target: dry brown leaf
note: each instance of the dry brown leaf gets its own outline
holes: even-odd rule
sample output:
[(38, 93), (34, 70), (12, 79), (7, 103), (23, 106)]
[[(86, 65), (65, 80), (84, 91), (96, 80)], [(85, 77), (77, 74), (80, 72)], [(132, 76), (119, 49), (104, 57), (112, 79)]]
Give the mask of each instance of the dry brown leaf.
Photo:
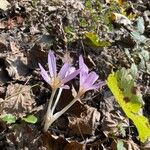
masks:
[(18, 47), (14, 41), (10, 41), (10, 47), (13, 54), (18, 53), (19, 52), (19, 48)]
[(129, 122), (127, 118), (126, 120), (125, 118), (121, 113), (119, 110), (112, 110), (114, 111), (107, 112), (105, 113), (102, 121), (102, 130), (105, 134), (106, 136), (110, 134), (111, 133), (113, 133), (113, 135), (120, 136), (121, 134), (119, 130), (118, 124), (119, 125), (120, 123), (121, 127), (127, 127), (129, 126)]
[(42, 146), (42, 140), (39, 135), (39, 131), (32, 127), (24, 124), (19, 124), (21, 125), (15, 125), (12, 130), (12, 132), (8, 133), (6, 136), (7, 143), (9, 146), (11, 150), (16, 150), (16, 146), (17, 144), (17, 149), (22, 150), (36, 150), (34, 149), (41, 150), (45, 150), (47, 149)]
[(24, 55), (23, 53), (19, 53), (12, 55), (8, 55), (5, 60), (6, 69), (8, 72), (9, 76), (15, 80), (24, 80), (22, 81), (26, 80), (26, 76), (29, 71), (29, 70), (27, 66), (27, 59)]
[(2, 53), (7, 51), (8, 50), (7, 46), (8, 47), (6, 39), (2, 37), (0, 37), (0, 55), (2, 58), (3, 54)]
[(28, 65), (31, 69), (35, 69), (38, 65), (38, 63), (41, 63), (43, 65), (47, 63), (47, 54), (44, 50), (43, 52), (42, 44), (40, 42), (39, 44), (35, 44), (31, 50), (30, 51), (27, 57), (28, 61)]
[(149, 150), (150, 148), (150, 139), (146, 141), (143, 145), (143, 149), (145, 150)]
[(26, 113), (28, 113), (33, 109), (33, 105), (34, 101), (31, 96), (31, 91), (30, 93), (31, 86), (27, 85), (16, 84), (12, 84), (7, 87), (7, 88), (5, 100), (3, 102), (3, 107), (2, 114), (10, 114), (8, 113), (15, 115), (17, 117), (21, 117), (26, 115)]
[(47, 149), (52, 150), (85, 150), (85, 145), (80, 143), (76, 141), (71, 141), (67, 140), (61, 136), (56, 136), (50, 134), (50, 133), (46, 133), (42, 135), (43, 142), (44, 144), (47, 148)]
[(6, 83), (10, 80), (8, 76), (7, 71), (2, 67), (0, 67), (0, 85), (2, 85)]
[[(135, 143), (134, 144), (133, 140), (129, 139), (130, 140), (122, 140), (124, 148), (127, 150), (140, 150), (139, 146)], [(115, 149), (120, 150), (118, 149), (117, 148), (117, 141), (116, 140), (112, 142), (111, 145), (110, 149), (113, 150), (117, 150)], [(118, 138), (118, 140), (119, 140), (119, 139)], [(121, 140), (121, 139), (120, 138), (120, 140)], [(144, 148), (144, 150), (145, 150), (145, 149)]]
[(0, 22), (0, 29), (5, 29), (6, 27), (5, 23), (1, 21)]
[(141, 150), (139, 146), (132, 140), (129, 139), (129, 140), (124, 143), (126, 144), (124, 144), (127, 150)]
[(84, 134), (89, 135), (93, 135), (95, 131), (95, 130), (97, 127), (98, 123), (100, 120), (100, 112), (99, 112), (94, 108), (87, 106), (86, 105), (86, 110), (82, 112), (81, 111), (80, 117), (69, 117), (69, 123), (70, 133), (68, 134), (73, 135), (75, 134), (78, 135)]

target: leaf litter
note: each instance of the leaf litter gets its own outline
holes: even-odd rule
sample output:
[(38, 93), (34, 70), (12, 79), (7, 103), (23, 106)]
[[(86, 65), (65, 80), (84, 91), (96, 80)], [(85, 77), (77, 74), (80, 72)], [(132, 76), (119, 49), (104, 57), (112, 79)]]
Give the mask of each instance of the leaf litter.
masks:
[[(107, 86), (103, 86), (102, 91), (91, 91), (86, 93), (84, 99), (77, 102), (50, 127), (48, 133), (42, 133), (42, 124), (44, 111), (46, 111), (47, 104), (51, 91), (48, 85), (40, 77), (39, 73), (38, 62), (47, 67), (47, 55), (50, 49), (55, 51), (58, 62), (58, 67), (60, 69), (61, 61), (70, 62), (78, 66), (77, 60), (79, 55), (83, 54), (86, 63), (90, 70), (94, 70), (99, 75), (101, 80), (106, 80), (113, 69), (117, 70), (123, 67), (128, 68), (132, 68), (132, 73), (135, 77), (135, 81), (138, 85), (145, 102), (143, 114), (149, 119), (149, 97), (150, 93), (149, 86), (150, 67), (149, 52), (149, 26), (150, 22), (149, 17), (149, 2), (135, 0), (134, 2), (112, 1), (101, 2), (96, 0), (92, 1), (86, 0), (49, 1), (45, 0), (41, 1), (31, 0), (22, 1), (16, 0), (6, 2), (9, 7), (5, 5), (0, 5), (0, 29), (1, 31), (0, 38), (0, 107), (1, 115), (10, 114), (16, 116), (17, 122), (13, 124), (7, 124), (0, 122), (2, 129), (0, 144), (0, 149), (57, 149), (70, 150), (99, 149), (115, 149), (124, 148), (133, 150), (144, 149), (149, 149), (149, 140), (142, 144), (138, 137), (138, 133), (133, 122), (128, 119), (110, 92)], [(69, 103), (72, 96), (68, 90), (64, 90), (57, 106), (56, 111), (60, 110)], [(26, 123), (19, 120), (21, 118), (34, 113), (39, 121), (34, 124)], [(76, 91), (78, 86), (77, 77), (70, 84)], [(37, 87), (32, 87), (36, 84), (41, 85)]]

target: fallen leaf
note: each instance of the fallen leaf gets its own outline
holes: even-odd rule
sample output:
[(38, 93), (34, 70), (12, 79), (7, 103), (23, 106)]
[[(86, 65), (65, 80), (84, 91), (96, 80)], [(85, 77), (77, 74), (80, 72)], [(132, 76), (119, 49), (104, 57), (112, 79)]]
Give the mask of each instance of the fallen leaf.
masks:
[(128, 119), (125, 118), (121, 113), (121, 111), (117, 110), (118, 111), (114, 110), (113, 111), (107, 112), (104, 114), (102, 115), (104, 115), (102, 121), (102, 126), (101, 130), (103, 131), (106, 136), (109, 136), (107, 135), (112, 134), (116, 136), (122, 136), (122, 134), (119, 129), (119, 125), (118, 127), (119, 123), (122, 128), (127, 128), (129, 126), (129, 122)]
[[(122, 70), (119, 70), (115, 73), (110, 74), (107, 80), (107, 84), (108, 86), (111, 90), (117, 101), (125, 113), (128, 118), (130, 118), (136, 127), (138, 131), (139, 134), (139, 138), (141, 142), (145, 142), (149, 137), (150, 139), (150, 126), (148, 118), (144, 116), (141, 112), (143, 105), (142, 95), (135, 85), (134, 81), (132, 77), (129, 73), (130, 70), (128, 70), (124, 68), (120, 69)], [(142, 125), (141, 123), (142, 121)]]
[[(63, 136), (58, 136), (52, 135), (48, 132), (49, 133), (44, 133), (42, 136), (43, 142), (47, 149), (58, 150), (84, 150), (85, 148), (85, 144), (82, 144), (76, 141), (74, 141), (68, 140), (62, 137)], [(60, 147), (61, 144), (61, 149)]]
[(5, 100), (2, 102), (3, 104), (2, 114), (11, 114), (17, 117), (18, 119), (18, 117), (22, 117), (26, 115), (26, 113), (29, 113), (33, 108), (34, 100), (32, 99), (30, 89), (31, 91), (31, 86), (18, 84), (12, 84), (7, 87), (7, 88)]
[(69, 126), (70, 130), (69, 134), (70, 136), (75, 134), (78, 135), (82, 135), (80, 134), (87, 135), (92, 135), (94, 134), (97, 127), (98, 123), (100, 120), (100, 112), (99, 112), (94, 108), (87, 106), (86, 105), (86, 110), (82, 112), (81, 111), (80, 117), (68, 117), (69, 121)]
[(10, 77), (15, 80), (26, 80), (26, 76), (29, 72), (29, 68), (27, 66), (27, 59), (24, 55), (23, 53), (15, 53), (17, 54), (9, 55), (7, 56), (5, 60), (6, 70), (7, 70)]
[(10, 47), (13, 54), (18, 53), (19, 52), (19, 48), (18, 47), (14, 41), (10, 41)]
[(0, 9), (4, 10), (4, 11), (8, 9), (8, 6), (11, 4), (6, 0), (0, 0)]
[(125, 16), (121, 14), (117, 13), (112, 13), (111, 18), (112, 21), (118, 23), (118, 24), (122, 24), (126, 26), (129, 25), (131, 25), (131, 21)]
[(35, 149), (42, 150), (46, 150), (46, 149), (42, 144), (42, 140), (39, 134), (39, 132), (34, 126), (30, 126), (26, 124), (14, 124), (11, 129), (11, 132), (10, 132), (6, 135), (7, 145), (9, 145), (10, 149), (15, 150), (15, 148), (17, 144), (17, 148), (21, 150), (26, 149), (31, 150), (29, 149), (33, 150)]

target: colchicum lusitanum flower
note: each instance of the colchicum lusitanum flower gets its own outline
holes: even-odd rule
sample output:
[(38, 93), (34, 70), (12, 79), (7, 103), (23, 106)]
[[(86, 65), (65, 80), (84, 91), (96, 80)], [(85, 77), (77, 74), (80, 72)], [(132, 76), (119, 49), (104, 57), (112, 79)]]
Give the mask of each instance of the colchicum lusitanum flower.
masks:
[[(52, 91), (48, 106), (47, 111), (44, 118), (44, 132), (46, 132), (53, 122), (57, 119), (71, 107), (75, 102), (79, 100), (84, 93), (89, 90), (99, 89), (99, 88), (105, 83), (101, 81), (97, 83), (95, 83), (99, 76), (93, 71), (91, 72), (90, 73), (88, 68), (84, 62), (82, 56), (79, 57), (79, 69), (77, 70), (68, 63), (64, 63), (62, 67), (59, 72), (58, 74), (57, 71), (56, 62), (56, 58), (54, 55), (52, 51), (50, 51), (48, 55), (48, 59), (49, 75), (47, 72), (42, 66), (40, 63), (39, 66), (41, 71), (41, 75), (46, 82), (51, 86), (52, 90)], [(69, 87), (66, 83), (76, 77), (79, 73), (80, 75), (80, 85), (79, 90), (73, 100), (66, 106), (63, 109), (56, 113), (54, 113), (54, 111), (59, 100), (63, 89), (69, 89)], [(57, 94), (55, 102), (53, 102), (54, 97), (58, 88), (59, 90)]]

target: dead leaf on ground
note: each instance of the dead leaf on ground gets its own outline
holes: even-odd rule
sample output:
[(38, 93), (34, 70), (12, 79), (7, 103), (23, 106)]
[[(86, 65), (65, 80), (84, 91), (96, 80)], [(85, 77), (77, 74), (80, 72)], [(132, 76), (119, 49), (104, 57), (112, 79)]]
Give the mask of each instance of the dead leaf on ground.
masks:
[(27, 55), (28, 60), (28, 64), (29, 68), (34, 69), (38, 66), (38, 63), (42, 63), (40, 64), (45, 65), (47, 62), (47, 54), (43, 49), (42, 43), (40, 44), (35, 44), (31, 50), (29, 52), (28, 57)]
[(3, 107), (2, 114), (12, 114), (16, 116), (17, 117), (22, 117), (26, 115), (26, 113), (29, 113), (33, 108), (34, 101), (31, 95), (31, 90), (30, 92), (31, 86), (27, 85), (16, 84), (12, 84), (7, 87), (7, 88), (5, 100), (3, 102)]
[(119, 129), (119, 128), (118, 124), (119, 125), (124, 128), (129, 127), (129, 123), (128, 119), (127, 119), (123, 116), (119, 110), (112, 110), (114, 111), (107, 112), (104, 114), (102, 115), (104, 115), (102, 121), (102, 127), (101, 129), (105, 134), (107, 136), (110, 134), (112, 134), (116, 136), (118, 136), (122, 135), (122, 134)]
[(6, 27), (5, 23), (1, 21), (0, 22), (0, 29), (5, 29)]
[(70, 130), (69, 134), (70, 136), (75, 134), (78, 135), (79, 135), (83, 134), (84, 137), (84, 133), (86, 135), (92, 135), (94, 134), (96, 129), (99, 124), (100, 118), (100, 112), (98, 112), (95, 108), (87, 106), (86, 105), (86, 110), (82, 112), (81, 111), (80, 117), (68, 117), (69, 121), (69, 126)]
[(0, 85), (2, 85), (8, 82), (9, 81), (10, 81), (7, 71), (2, 67), (0, 67)]
[(3, 57), (4, 54), (3, 53), (7, 51), (8, 51), (8, 45), (6, 39), (2, 37), (4, 35), (1, 35), (0, 40), (0, 57)]
[(144, 150), (149, 150), (150, 148), (150, 139), (146, 141), (143, 145)]
[(8, 6), (10, 6), (10, 3), (6, 0), (0, 0), (0, 9), (4, 10), (4, 11), (8, 9)]
[(56, 150), (85, 150), (85, 145), (80, 143), (76, 141), (71, 141), (66, 139), (61, 136), (56, 136), (50, 134), (50, 133), (46, 133), (42, 135), (43, 142), (44, 144), (47, 148), (47, 149)]
[(15, 150), (17, 145), (17, 149), (24, 150), (22, 149), (32, 150), (36, 150), (34, 149), (41, 150), (45, 150), (47, 149), (42, 146), (42, 140), (39, 134), (39, 131), (32, 127), (28, 125), (24, 124), (18, 124), (17, 126), (17, 124), (13, 126), (12, 131), (13, 132), (11, 132), (6, 135), (6, 139), (8, 144), (10, 148)]
[[(120, 139), (123, 143), (123, 147), (124, 148), (127, 150), (141, 150), (137, 144), (135, 143), (134, 142), (134, 141), (130, 139), (128, 140), (124, 140)], [(120, 149), (117, 148), (117, 141), (116, 140), (112, 142), (110, 148), (112, 150), (117, 150), (115, 149), (120, 150), (123, 149), (121, 147), (119, 147)], [(119, 140), (119, 139), (118, 138), (118, 140)], [(144, 150), (145, 150), (145, 149), (144, 148)]]
[(17, 44), (13, 41), (10, 41), (10, 47), (13, 54), (18, 53), (19, 52), (19, 48)]
[(23, 53), (18, 53), (16, 54), (8, 55), (5, 60), (6, 70), (7, 70), (10, 77), (15, 80), (21, 80), (25, 81), (28, 73), (29, 73), (29, 68), (27, 66), (27, 59), (24, 55)]

